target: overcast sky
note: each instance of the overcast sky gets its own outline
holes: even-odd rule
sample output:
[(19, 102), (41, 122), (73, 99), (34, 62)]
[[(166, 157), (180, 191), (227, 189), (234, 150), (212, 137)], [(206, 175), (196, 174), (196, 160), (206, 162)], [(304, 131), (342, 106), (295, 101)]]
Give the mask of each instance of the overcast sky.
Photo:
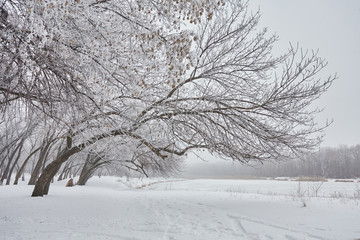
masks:
[[(344, 144), (350, 146), (360, 144), (360, 0), (249, 0), (249, 8), (256, 11), (260, 8), (262, 15), (260, 25), (268, 28), (269, 32), (276, 33), (280, 38), (276, 51), (287, 49), (290, 42), (294, 44), (298, 43), (301, 47), (308, 49), (319, 50), (319, 55), (328, 61), (328, 65), (321, 75), (325, 77), (336, 73), (338, 78), (326, 94), (315, 104), (325, 109), (317, 118), (319, 124), (324, 125), (327, 120), (334, 120), (331, 126), (326, 129), (324, 141), (320, 147), (335, 147)], [(185, 176), (200, 176), (205, 173), (209, 175), (209, 168), (221, 168), (225, 170), (236, 166), (231, 162), (219, 162), (217, 158), (206, 153), (200, 152), (191, 153), (186, 161)]]
[(326, 135), (321, 146), (337, 146), (342, 144), (351, 145), (360, 144), (360, 0), (347, 0), (343, 1), (337, 0), (249, 0), (250, 8), (257, 10), (259, 7), (262, 14), (260, 25), (268, 28), (270, 32), (277, 33), (280, 38), (279, 43), (279, 48), (287, 47), (290, 42), (294, 44), (299, 43), (302, 48), (319, 50), (319, 55), (328, 61), (328, 65), (322, 75), (324, 76), (337, 73), (339, 77), (335, 82), (327, 93), (318, 101), (318, 105), (325, 108), (318, 118), (319, 124), (324, 124), (327, 119), (334, 119), (333, 123), (326, 131)]

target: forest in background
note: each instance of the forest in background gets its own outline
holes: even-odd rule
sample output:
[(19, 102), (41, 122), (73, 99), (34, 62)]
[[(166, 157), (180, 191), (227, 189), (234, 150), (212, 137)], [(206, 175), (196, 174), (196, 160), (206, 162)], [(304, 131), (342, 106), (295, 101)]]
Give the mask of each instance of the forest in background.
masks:
[(247, 165), (239, 165), (232, 161), (227, 164), (223, 162), (217, 162), (201, 163), (188, 167), (186, 171), (182, 173), (182, 177), (193, 178), (231, 178), (254, 177), (297, 177), (304, 176), (311, 177), (338, 178), (343, 179), (360, 177), (360, 145), (352, 146), (347, 146), (344, 145), (336, 147), (330, 147), (322, 148), (320, 151), (314, 152), (290, 161), (283, 161), (274, 163), (270, 162), (264, 163), (263, 165), (259, 164), (251, 166)]

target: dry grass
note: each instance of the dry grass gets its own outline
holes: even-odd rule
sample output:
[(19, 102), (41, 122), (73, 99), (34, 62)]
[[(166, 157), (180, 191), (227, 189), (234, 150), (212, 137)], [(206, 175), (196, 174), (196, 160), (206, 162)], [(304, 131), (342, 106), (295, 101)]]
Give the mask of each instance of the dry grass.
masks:
[(328, 180), (326, 178), (322, 177), (299, 177), (291, 181), (296, 181), (311, 182), (327, 182)]
[(237, 178), (239, 180), (268, 180), (268, 178), (264, 177), (256, 177), (248, 176), (245, 176)]
[(188, 178), (192, 180), (201, 179), (206, 179), (223, 180), (269, 180), (269, 178), (265, 177), (246, 176), (245, 176), (219, 176), (215, 177), (208, 177), (192, 178)]
[(287, 178), (275, 178), (276, 181), (288, 181), (291, 179)]
[(347, 183), (354, 182), (354, 180), (344, 179), (338, 179), (334, 181), (337, 182), (342, 182)]

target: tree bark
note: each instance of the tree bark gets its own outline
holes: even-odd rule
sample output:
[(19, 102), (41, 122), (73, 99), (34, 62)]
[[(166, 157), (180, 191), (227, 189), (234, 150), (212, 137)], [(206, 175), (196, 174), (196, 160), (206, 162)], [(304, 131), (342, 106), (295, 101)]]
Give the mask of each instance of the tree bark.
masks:
[(30, 179), (28, 183), (28, 185), (35, 185), (36, 181), (38, 177), (42, 166), (44, 161), (45, 161), (47, 154), (48, 150), (49, 152), (51, 142), (49, 142), (45, 144), (45, 147), (44, 145), (42, 149), (41, 147), (39, 158), (37, 163), (31, 175)]
[(45, 195), (49, 194), (48, 193), (51, 180), (55, 175), (60, 168), (62, 164), (63, 163), (67, 161), (70, 157), (71, 156), (81, 151), (83, 149), (79, 147), (72, 147), (74, 148), (62, 150), (64, 151), (57, 156), (57, 158), (46, 167), (36, 183), (32, 194), (32, 197), (37, 197)]
[(51, 174), (46, 183), (44, 187), (44, 195), (48, 195), (49, 190), (50, 186), (51, 183), (54, 177), (59, 170), (61, 166), (61, 164), (59, 164), (57, 168), (53, 168), (55, 169), (51, 172)]

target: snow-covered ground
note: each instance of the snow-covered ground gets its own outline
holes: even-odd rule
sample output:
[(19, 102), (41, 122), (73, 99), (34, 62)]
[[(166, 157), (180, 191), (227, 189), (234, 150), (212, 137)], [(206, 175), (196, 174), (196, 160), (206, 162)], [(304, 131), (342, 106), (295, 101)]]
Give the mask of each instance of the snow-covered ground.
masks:
[(329, 239), (360, 239), (360, 207), (359, 184), (328, 181), (319, 186), (319, 183), (268, 180), (189, 180), (165, 182), (161, 183), (164, 179), (139, 180), (114, 177), (91, 178), (86, 186), (64, 187), (65, 181), (52, 184), (49, 195), (42, 198), (30, 198), (32, 187), (24, 184), (17, 186), (0, 186), (0, 240), (24, 239), (28, 240), (59, 239), (79, 239), (83, 240), (104, 239), (144, 240), (161, 239), (165, 240), (178, 239), (188, 240), (193, 239), (215, 240), (224, 239), (264, 240)]

